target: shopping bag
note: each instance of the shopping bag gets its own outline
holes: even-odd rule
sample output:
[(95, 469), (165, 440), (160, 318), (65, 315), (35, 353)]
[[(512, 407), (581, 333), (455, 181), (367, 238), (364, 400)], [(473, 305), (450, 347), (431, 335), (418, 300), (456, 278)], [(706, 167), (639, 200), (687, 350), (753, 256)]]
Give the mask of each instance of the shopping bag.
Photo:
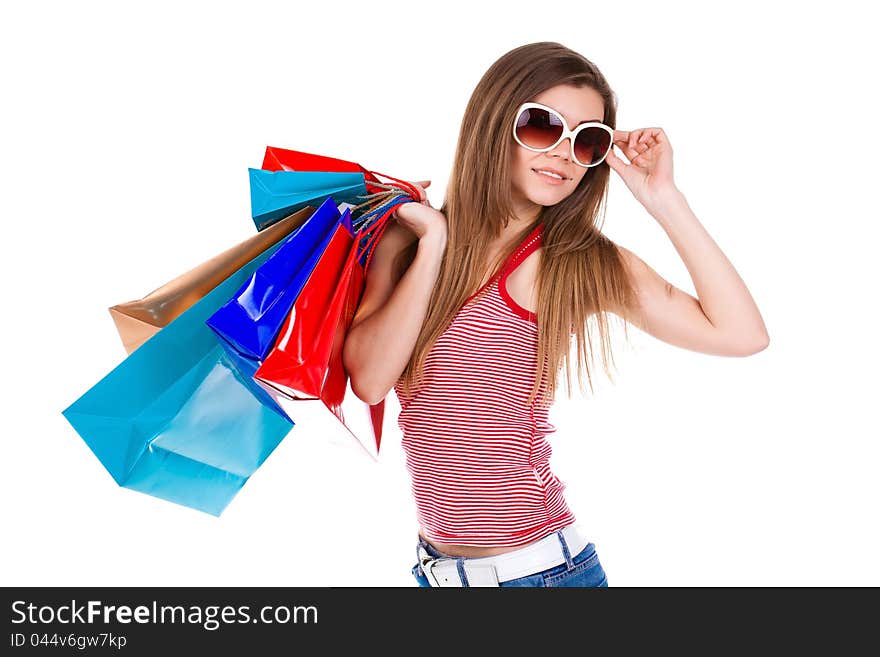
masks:
[[(318, 342), (303, 342), (298, 353), (288, 361), (280, 353), (274, 357), (272, 365), (267, 365), (268, 356), (255, 376), (287, 414), (315, 429), (322, 426), (321, 434), (329, 437), (336, 436), (339, 441), (349, 445), (352, 434), (371, 456), (377, 457), (381, 439), (384, 414), (384, 400), (374, 405), (365, 404), (354, 395), (342, 363), (342, 350), (344, 338), (362, 294), (365, 271), (375, 246), (395, 206), (418, 198), (417, 190), (412, 184), (385, 174), (373, 172), (354, 162), (300, 151), (267, 146), (262, 166), (263, 170), (294, 172), (315, 171), (335, 171), (363, 174), (369, 202), (371, 197), (380, 197), (391, 191), (401, 191), (405, 194), (357, 216), (355, 221), (357, 228), (356, 238), (362, 248), (356, 262), (347, 262), (345, 271), (349, 273), (349, 286), (345, 293), (345, 304), (336, 326), (328, 321), (322, 323), (323, 330), (334, 333), (330, 358), (323, 372), (317, 363), (323, 362), (323, 354), (306, 356), (307, 349)], [(323, 378), (320, 400), (324, 407), (323, 413), (320, 404), (304, 403), (314, 391), (322, 374)], [(282, 365), (302, 358), (302, 367), (285, 370)], [(282, 335), (289, 330), (306, 331), (302, 328), (285, 325)], [(342, 296), (343, 275), (335, 292)], [(329, 308), (338, 309), (338, 295)], [(306, 317), (294, 309), (293, 316), (302, 319)], [(288, 344), (300, 344), (295, 340), (289, 340)], [(348, 432), (348, 437), (342, 435), (341, 429)]]
[[(308, 433), (321, 435), (336, 443), (347, 443), (352, 435), (369, 455), (376, 459), (380, 449), (384, 416), (384, 400), (374, 405), (364, 404), (353, 392), (341, 358), (345, 337), (361, 298), (364, 286), (364, 271), (359, 258), (360, 242), (339, 239), (334, 249), (330, 248), (315, 269), (290, 314), (274, 347), (254, 375), (255, 379), (272, 396), (276, 403)], [(368, 267), (373, 248), (380, 238), (395, 206), (391, 205), (378, 219), (372, 239), (365, 245)], [(341, 256), (346, 244), (350, 244), (339, 274)]]
[(323, 385), (339, 318), (348, 297), (350, 275), (357, 248), (350, 220), (341, 223), (302, 289), (284, 323), (273, 347), (254, 374), (255, 378), (275, 386), (292, 399), (319, 399)]
[(310, 171), (282, 171), (274, 172), (249, 168), (252, 219), (260, 232), (285, 216), (306, 206), (314, 206), (319, 205), (331, 196), (338, 202), (344, 201), (356, 203), (367, 193), (363, 174), (357, 173)]
[[(271, 171), (327, 171), (363, 173), (367, 194), (366, 199), (377, 196), (381, 196), (390, 191), (399, 191), (409, 197), (398, 202), (406, 202), (419, 198), (419, 193), (413, 184), (386, 174), (369, 170), (361, 164), (327, 156), (271, 146), (267, 145), (261, 169)], [(364, 246), (372, 237), (372, 233), (364, 228), (369, 221), (369, 216), (359, 216), (354, 219), (353, 223), (359, 234), (358, 238)], [(367, 251), (363, 249), (360, 258), (361, 265), (365, 265)]]
[(260, 266), (282, 247), (280, 241), (242, 267), (146, 342), (62, 413), (119, 485), (218, 516), (294, 425), (255, 381), (242, 376), (205, 322)]
[(269, 171), (328, 172), (343, 172), (363, 174), (365, 187), (368, 195), (380, 193), (394, 189), (402, 191), (415, 200), (419, 197), (417, 190), (411, 183), (376, 171), (372, 171), (357, 163), (327, 156), (271, 146), (267, 145), (261, 169)]
[(350, 215), (348, 210), (341, 214), (331, 196), (295, 231), (282, 242), (277, 252), (255, 271), (228, 300), (207, 319), (207, 324), (223, 341), (224, 346), (242, 358), (253, 361), (255, 369), (272, 348), (286, 317), (305, 283), (344, 217)]
[(316, 209), (312, 206), (308, 206), (291, 215), (156, 289), (140, 299), (111, 306), (109, 310), (126, 350), (130, 354), (161, 329), (167, 325), (232, 274), (268, 248), (287, 236), (304, 222)]
[(267, 146), (265, 152), (261, 169), (271, 171), (316, 171), (362, 173), (366, 183), (376, 183), (380, 182), (374, 173), (359, 164), (337, 158), (277, 147)]

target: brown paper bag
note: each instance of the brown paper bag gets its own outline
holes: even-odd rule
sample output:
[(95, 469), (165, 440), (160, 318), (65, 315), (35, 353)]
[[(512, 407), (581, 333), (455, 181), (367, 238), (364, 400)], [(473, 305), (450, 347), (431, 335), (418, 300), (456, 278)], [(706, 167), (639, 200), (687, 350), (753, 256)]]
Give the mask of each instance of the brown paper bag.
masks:
[(252, 259), (289, 235), (309, 218), (316, 208), (309, 206), (296, 212), (153, 291), (141, 299), (111, 306), (109, 310), (128, 354), (132, 353), (157, 332), (167, 325)]

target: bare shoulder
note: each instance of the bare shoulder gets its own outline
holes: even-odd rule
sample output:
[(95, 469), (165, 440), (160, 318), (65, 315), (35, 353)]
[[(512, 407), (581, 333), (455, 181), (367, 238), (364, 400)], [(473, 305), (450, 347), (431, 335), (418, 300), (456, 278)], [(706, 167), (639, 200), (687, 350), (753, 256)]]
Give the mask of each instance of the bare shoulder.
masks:
[(656, 270), (632, 251), (620, 245), (615, 245), (626, 269), (638, 302), (644, 302), (644, 297), (651, 293), (658, 294), (662, 293), (668, 297), (672, 296), (677, 288), (660, 276)]
[[(612, 240), (601, 233), (599, 241), (594, 250), (584, 252), (592, 262), (585, 266), (615, 269), (618, 262), (622, 267), (625, 281), (619, 281), (631, 290), (632, 294), (605, 294), (603, 309), (632, 322), (634, 314), (638, 311), (640, 290), (652, 271), (648, 265), (632, 251)], [(611, 284), (610, 279), (601, 284), (606, 285)], [(619, 285), (616, 283), (610, 286), (615, 288)], [(595, 306), (592, 312), (596, 312)]]
[(642, 277), (646, 274), (649, 267), (642, 259), (629, 249), (621, 245), (613, 243), (629, 275), (634, 283), (638, 278)]

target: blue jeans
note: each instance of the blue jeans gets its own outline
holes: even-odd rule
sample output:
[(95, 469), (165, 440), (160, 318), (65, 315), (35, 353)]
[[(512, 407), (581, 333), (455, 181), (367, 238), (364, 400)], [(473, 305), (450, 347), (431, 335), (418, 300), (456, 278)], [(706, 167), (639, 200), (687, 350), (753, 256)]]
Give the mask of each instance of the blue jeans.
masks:
[[(588, 543), (581, 552), (572, 556), (561, 531), (555, 532), (561, 544), (566, 562), (537, 573), (499, 583), (499, 587), (608, 587), (608, 580), (600, 563), (593, 543)], [(420, 587), (431, 587), (417, 562), (411, 570)], [(419, 536), (417, 544), (423, 547), (432, 557), (444, 557), (451, 556), (440, 552)], [(458, 559), (467, 560), (463, 556)]]

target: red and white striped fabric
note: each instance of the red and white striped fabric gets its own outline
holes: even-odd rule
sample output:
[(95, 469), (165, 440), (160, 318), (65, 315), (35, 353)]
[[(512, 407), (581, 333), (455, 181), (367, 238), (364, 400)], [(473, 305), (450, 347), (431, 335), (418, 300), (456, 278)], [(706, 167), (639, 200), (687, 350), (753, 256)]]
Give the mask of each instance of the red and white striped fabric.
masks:
[(427, 540), (453, 544), (488, 546), (522, 546), (576, 521), (563, 496), (565, 486), (550, 470), (551, 447), (545, 436), (557, 430), (548, 420), (549, 405), (538, 400), (527, 404), (537, 364), (537, 317), (510, 298), (505, 285), (508, 275), (541, 244), (543, 225), (539, 223), (491, 280), (466, 301), (445, 332), (439, 337), (426, 359), (422, 385), (409, 397), (403, 396), (400, 381), (394, 386), (402, 409), (398, 421), (422, 534)]

